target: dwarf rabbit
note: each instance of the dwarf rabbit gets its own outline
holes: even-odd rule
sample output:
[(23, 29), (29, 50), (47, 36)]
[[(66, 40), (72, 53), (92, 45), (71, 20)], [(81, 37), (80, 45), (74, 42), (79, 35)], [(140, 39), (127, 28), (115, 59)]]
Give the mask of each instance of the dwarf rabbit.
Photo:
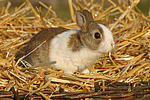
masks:
[(105, 26), (95, 21), (94, 20), (90, 12), (86, 10), (82, 10), (84, 11), (77, 11), (76, 16), (76, 22), (80, 30), (74, 29), (69, 29), (71, 30), (62, 27), (54, 28), (49, 28), (41, 30), (40, 32), (32, 37), (27, 46), (25, 54), (27, 54), (37, 47), (38, 46), (44, 41), (47, 41), (44, 43), (38, 48), (24, 59), (26, 61), (32, 65), (32, 66), (37, 65), (41, 63), (47, 62), (56, 61), (56, 64), (50, 65), (51, 68), (58, 70), (62, 69), (66, 73), (73, 73), (76, 71), (82, 72), (92, 65), (103, 53), (106, 53), (110, 51), (114, 48), (115, 44), (113, 38), (112, 32)]

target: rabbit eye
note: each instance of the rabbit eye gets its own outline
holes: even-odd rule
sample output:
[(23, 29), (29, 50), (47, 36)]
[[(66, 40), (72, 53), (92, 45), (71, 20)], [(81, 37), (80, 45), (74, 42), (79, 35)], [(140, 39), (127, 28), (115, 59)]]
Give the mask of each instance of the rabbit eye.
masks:
[(95, 39), (100, 39), (101, 38), (101, 34), (97, 32), (95, 32), (94, 35)]

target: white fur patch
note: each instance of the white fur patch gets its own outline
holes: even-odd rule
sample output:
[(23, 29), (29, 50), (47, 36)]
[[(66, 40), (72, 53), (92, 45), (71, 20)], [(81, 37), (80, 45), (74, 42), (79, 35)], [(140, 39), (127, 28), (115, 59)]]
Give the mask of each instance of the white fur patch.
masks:
[(103, 25), (99, 24), (104, 30), (104, 37), (105, 37), (104, 41), (101, 42), (98, 50), (93, 51), (88, 48), (82, 48), (80, 51), (74, 52), (69, 48), (68, 49), (68, 44), (69, 38), (71, 34), (76, 34), (78, 30), (71, 30), (61, 33), (63, 34), (58, 34), (56, 37), (51, 40), (51, 43), (49, 53), (50, 51), (49, 55), (50, 61), (57, 61), (55, 65), (54, 66), (55, 69), (60, 69), (64, 70), (65, 73), (71, 73), (71, 74), (78, 70), (81, 71), (86, 69), (86, 68), (91, 66), (94, 62), (95, 61), (102, 55), (102, 52), (109, 52), (114, 47), (110, 46), (110, 42), (111, 43), (115, 44), (114, 43), (111, 31), (106, 27)]
[(109, 28), (108, 28), (105, 26), (101, 24), (97, 24), (101, 27), (102, 27), (104, 34), (104, 40), (102, 40), (99, 46), (98, 52), (99, 51), (105, 53), (110, 52), (112, 50), (114, 50), (112, 49), (116, 46), (115, 45), (113, 38), (113, 35)]

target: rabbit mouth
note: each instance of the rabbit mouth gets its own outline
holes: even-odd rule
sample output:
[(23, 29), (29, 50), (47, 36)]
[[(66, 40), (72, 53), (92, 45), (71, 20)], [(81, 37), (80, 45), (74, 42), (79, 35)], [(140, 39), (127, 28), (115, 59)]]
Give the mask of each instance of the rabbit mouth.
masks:
[(97, 52), (102, 54), (114, 51), (115, 48), (113, 47), (106, 47), (106, 45), (102, 46), (104, 47), (100, 47), (102, 48), (98, 50), (99, 51)]
[(98, 51), (98, 53), (102, 55), (106, 53), (112, 52), (114, 50), (108, 50), (110, 51), (105, 51), (101, 52), (103, 51)]
[(107, 53), (107, 52), (98, 51), (98, 54), (102, 54)]
[[(110, 42), (102, 43), (98, 50), (100, 53), (105, 53), (112, 52), (115, 48), (115, 44), (113, 40), (112, 42)], [(105, 41), (104, 40), (104, 42), (105, 42)]]

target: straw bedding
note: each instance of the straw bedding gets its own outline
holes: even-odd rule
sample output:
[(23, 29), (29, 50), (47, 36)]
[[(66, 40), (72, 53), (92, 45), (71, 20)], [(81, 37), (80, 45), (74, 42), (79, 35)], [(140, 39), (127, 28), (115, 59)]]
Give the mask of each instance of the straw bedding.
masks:
[[(31, 99), (37, 99), (44, 98), (48, 100), (52, 98), (62, 99), (70, 99), (95, 98), (104, 100), (113, 99), (133, 100), (138, 99), (144, 100), (149, 97), (150, 91), (149, 81), (150, 77), (150, 20), (149, 16), (145, 16), (136, 5), (141, 1), (139, 0), (118, 0), (116, 3), (111, 0), (107, 0), (111, 5), (105, 9), (104, 6), (105, 0), (102, 0), (101, 3), (96, 3), (92, 0), (88, 3), (86, 0), (73, 2), (70, 0), (68, 0), (68, 7), (69, 5), (71, 19), (67, 22), (65, 22), (59, 18), (57, 18), (56, 12), (52, 10), (52, 6), (47, 6), (40, 1), (41, 6), (47, 8), (47, 12), (43, 17), (41, 13), (41, 8), (34, 9), (30, 2), (27, 0), (23, 4), (16, 8), (11, 12), (8, 11), (11, 5), (10, 1), (5, 7), (0, 7), (0, 90), (1, 92), (0, 99), (8, 98), (18, 100), (22, 98)], [(75, 23), (75, 10), (82, 10), (87, 8), (93, 15), (95, 20), (100, 22), (104, 24), (110, 28), (113, 33), (114, 39), (116, 46), (114, 51), (110, 53), (105, 54), (98, 59), (91, 68), (91, 74), (84, 74), (77, 73), (73, 75), (64, 74), (62, 70), (60, 71), (56, 71), (49, 68), (45, 69), (39, 66), (32, 68), (27, 68), (20, 66), (22, 58), (15, 62), (15, 56), (18, 51), (21, 57), (24, 49), (32, 36), (36, 34), (41, 30), (45, 28), (56, 27), (61, 26), (70, 29), (78, 28)], [(32, 12), (33, 16), (27, 16)]]

